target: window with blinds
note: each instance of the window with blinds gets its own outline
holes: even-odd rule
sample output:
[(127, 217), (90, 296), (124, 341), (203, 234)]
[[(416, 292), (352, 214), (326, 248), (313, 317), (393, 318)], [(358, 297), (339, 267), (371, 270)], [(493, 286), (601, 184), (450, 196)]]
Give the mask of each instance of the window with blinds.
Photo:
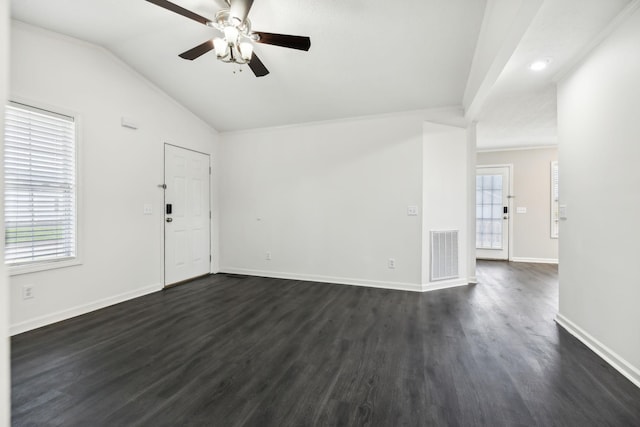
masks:
[(76, 129), (75, 118), (12, 102), (6, 109), (5, 118), (4, 170), (5, 224), (5, 262), (10, 265), (20, 265), (73, 259), (76, 255)]
[(554, 160), (551, 164), (551, 238), (558, 238), (559, 234), (559, 188), (558, 183), (559, 179), (558, 168), (558, 162)]

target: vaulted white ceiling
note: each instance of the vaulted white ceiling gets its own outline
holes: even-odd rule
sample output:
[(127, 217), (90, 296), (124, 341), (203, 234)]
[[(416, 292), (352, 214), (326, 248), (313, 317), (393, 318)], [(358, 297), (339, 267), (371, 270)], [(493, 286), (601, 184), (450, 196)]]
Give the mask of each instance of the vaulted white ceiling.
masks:
[[(478, 120), (479, 148), (529, 146), (554, 144), (557, 140), (554, 75), (567, 67), (625, 6), (639, 0), (405, 0), (398, 2), (375, 0), (256, 0), (249, 14), (254, 30), (311, 36), (311, 50), (306, 52), (259, 44), (254, 49), (271, 73), (258, 79), (247, 67), (220, 63), (212, 51), (192, 62), (179, 58), (178, 54), (216, 36), (215, 30), (142, 0), (12, 0), (12, 18), (103, 46), (219, 131), (228, 131), (345, 118), (375, 114), (462, 105), (487, 5), (515, 9), (528, 3), (543, 4), (529, 19), (514, 45), (499, 68), (499, 74), (471, 120)], [(225, 6), (224, 0), (173, 0), (176, 4), (209, 18)], [(537, 57), (553, 57), (551, 67), (543, 73), (533, 74), (526, 66)], [(513, 23), (503, 22), (505, 30)]]
[[(248, 68), (221, 63), (212, 51), (192, 62), (179, 58), (178, 54), (216, 36), (217, 31), (142, 0), (14, 0), (12, 4), (12, 16), (16, 19), (104, 46), (215, 128), (222, 131), (262, 127), (444, 106), (459, 105), (466, 83), (484, 10), (485, 0), (403, 0), (401, 4), (379, 0), (282, 0), (276, 1), (256, 0), (249, 14), (254, 30), (311, 36), (311, 50), (307, 52), (260, 44), (254, 49), (271, 73), (267, 77), (256, 78)], [(173, 0), (179, 5), (209, 18), (226, 5), (222, 0)]]

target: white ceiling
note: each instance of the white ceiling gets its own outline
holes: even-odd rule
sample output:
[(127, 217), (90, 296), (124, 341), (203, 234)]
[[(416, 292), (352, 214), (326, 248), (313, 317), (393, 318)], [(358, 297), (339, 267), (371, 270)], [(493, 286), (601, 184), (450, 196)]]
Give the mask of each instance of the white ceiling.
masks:
[[(219, 131), (226, 131), (454, 105), (460, 105), (472, 59), (486, 0), (404, 0), (400, 5), (386, 0), (282, 0), (276, 1), (256, 0), (249, 14), (254, 30), (311, 36), (311, 50), (306, 52), (266, 45), (256, 45), (255, 50), (272, 74), (257, 79), (245, 65), (240, 73), (232, 73), (239, 67), (217, 61), (213, 51), (192, 62), (179, 58), (178, 54), (217, 35), (215, 30), (142, 0), (13, 0), (12, 16), (16, 19), (104, 46)], [(173, 0), (178, 4), (210, 19), (225, 5), (222, 0)]]
[[(478, 149), (545, 146), (557, 144), (557, 117), (555, 76), (569, 66), (585, 46), (589, 44), (631, 0), (555, 0), (544, 2), (523, 38), (505, 67), (478, 117)], [(540, 58), (552, 58), (549, 68), (541, 72), (534, 72), (529, 69), (529, 64)]]
[[(306, 52), (266, 45), (256, 45), (256, 52), (272, 74), (257, 79), (249, 69), (219, 62), (212, 51), (192, 62), (179, 58), (178, 54), (215, 36), (216, 31), (142, 0), (12, 0), (12, 15), (15, 19), (104, 46), (220, 132), (344, 118), (375, 114), (461, 105), (487, 0), (405, 0), (396, 3), (379, 0), (282, 0), (278, 1), (256, 0), (249, 16), (255, 30), (311, 36), (311, 50)], [(478, 148), (483, 149), (556, 144), (557, 140), (554, 74), (565, 67), (631, 0), (544, 0), (543, 4), (497, 81), (478, 116)], [(172, 0), (178, 4), (210, 19), (225, 5), (223, 0)], [(553, 57), (553, 63), (544, 73), (533, 74), (527, 66), (538, 57)]]

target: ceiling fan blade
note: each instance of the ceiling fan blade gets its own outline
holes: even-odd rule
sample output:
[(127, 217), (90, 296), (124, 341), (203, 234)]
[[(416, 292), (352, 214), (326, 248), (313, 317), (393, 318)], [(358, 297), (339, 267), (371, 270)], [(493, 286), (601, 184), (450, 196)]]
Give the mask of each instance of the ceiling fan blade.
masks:
[(265, 66), (259, 58), (254, 52), (250, 61), (248, 64), (249, 68), (252, 70), (256, 77), (261, 77), (266, 75), (270, 73), (269, 72)]
[(149, 2), (173, 12), (193, 20), (205, 25), (208, 25), (211, 21), (204, 17), (181, 7), (177, 5), (166, 0), (146, 0)]
[(307, 51), (310, 49), (311, 42), (309, 37), (270, 33), (254, 31), (253, 34), (257, 34), (259, 37), (256, 42), (289, 48)]
[(234, 18), (238, 20), (240, 24), (244, 22), (246, 18), (253, 3), (253, 0), (230, 0), (230, 11), (229, 15), (232, 20)]
[(179, 55), (182, 59), (193, 60), (210, 51), (214, 49), (213, 42), (212, 40), (209, 40), (191, 49), (184, 52)]

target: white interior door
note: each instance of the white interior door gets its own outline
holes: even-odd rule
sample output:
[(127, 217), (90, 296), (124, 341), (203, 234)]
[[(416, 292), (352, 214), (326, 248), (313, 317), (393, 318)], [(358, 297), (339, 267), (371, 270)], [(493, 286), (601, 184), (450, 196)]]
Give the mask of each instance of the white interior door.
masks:
[(209, 178), (210, 174), (209, 155), (165, 144), (165, 224), (165, 285), (174, 284), (195, 277), (210, 273), (210, 225)]
[(478, 167), (476, 175), (476, 257), (482, 259), (509, 260), (509, 202), (510, 169), (507, 165), (498, 167)]

